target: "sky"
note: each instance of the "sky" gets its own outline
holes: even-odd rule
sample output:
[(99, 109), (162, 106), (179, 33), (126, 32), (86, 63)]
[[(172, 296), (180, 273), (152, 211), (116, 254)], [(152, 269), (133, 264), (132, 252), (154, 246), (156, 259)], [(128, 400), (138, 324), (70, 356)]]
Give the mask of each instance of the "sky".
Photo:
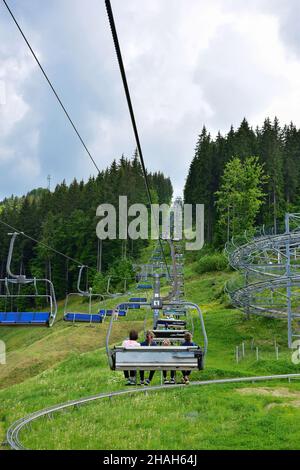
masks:
[[(293, 122), (300, 127), (300, 4), (299, 0), (177, 0), (111, 0), (146, 164), (150, 171), (162, 171), (171, 178), (176, 195), (181, 195), (199, 133), (204, 124), (214, 136), (219, 130), (225, 135), (232, 125), (236, 128), (245, 116), (252, 126), (261, 125), (265, 117), (278, 117), (282, 124)], [(131, 158), (135, 149), (135, 142), (103, 0), (7, 0), (98, 165), (102, 170), (122, 155)], [(36, 187), (48, 187), (47, 176), (51, 175), (51, 189), (64, 179), (69, 183), (74, 177), (85, 180), (96, 171), (55, 99), (4, 5), (0, 0), (0, 198), (24, 194)]]

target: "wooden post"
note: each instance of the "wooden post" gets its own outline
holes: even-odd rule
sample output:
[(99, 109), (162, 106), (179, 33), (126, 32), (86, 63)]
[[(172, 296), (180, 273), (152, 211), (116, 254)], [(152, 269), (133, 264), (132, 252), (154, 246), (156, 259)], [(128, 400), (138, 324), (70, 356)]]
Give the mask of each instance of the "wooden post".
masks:
[(236, 362), (239, 363), (239, 346), (236, 346), (236, 352), (235, 350), (236, 358)]

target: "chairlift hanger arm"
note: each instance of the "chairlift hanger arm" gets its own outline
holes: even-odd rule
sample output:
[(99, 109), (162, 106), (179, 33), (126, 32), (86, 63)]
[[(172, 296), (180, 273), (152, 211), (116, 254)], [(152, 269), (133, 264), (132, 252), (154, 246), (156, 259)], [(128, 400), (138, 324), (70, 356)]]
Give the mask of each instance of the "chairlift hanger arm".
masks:
[(81, 266), (80, 266), (78, 278), (77, 283), (77, 287), (78, 293), (86, 297), (90, 296), (91, 295), (91, 291), (83, 291), (80, 286), (81, 286), (81, 282), (82, 276), (84, 269), (88, 269), (88, 267), (84, 265), (83, 265)]
[(11, 236), (9, 250), (6, 267), (8, 276), (13, 279), (17, 283), (22, 283), (24, 284), (32, 281), (26, 280), (26, 276), (21, 274), (17, 275), (11, 272), (11, 266), (13, 255), (14, 249), (16, 238), (17, 238), (19, 234), (18, 232), (15, 232), (7, 234)]

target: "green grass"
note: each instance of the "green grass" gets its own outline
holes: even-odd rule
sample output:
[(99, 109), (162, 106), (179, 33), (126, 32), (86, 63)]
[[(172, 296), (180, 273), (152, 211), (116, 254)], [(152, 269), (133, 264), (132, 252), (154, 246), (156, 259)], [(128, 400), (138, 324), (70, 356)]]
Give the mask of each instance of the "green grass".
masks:
[[(176, 391), (170, 390), (146, 395), (142, 394), (126, 398), (105, 399), (98, 403), (78, 408), (76, 410), (60, 413), (53, 419), (43, 418), (40, 422), (33, 424), (30, 434), (24, 432), (22, 437), (25, 444), (35, 448), (41, 447), (41, 433), (43, 437), (43, 448), (52, 449), (62, 449), (66, 447), (70, 449), (146, 449), (182, 450), (207, 449), (290, 449), (299, 448), (299, 428), (300, 408), (292, 408), (286, 405), (294, 402), (292, 398), (275, 398), (271, 396), (244, 396), (238, 392), (243, 386), (209, 386), (198, 389), (191, 387)], [(298, 383), (296, 397), (300, 395), (300, 387)]]
[[(237, 391), (246, 385), (229, 385), (164, 391), (153, 394), (118, 398), (89, 405), (53, 416), (52, 420), (42, 419), (34, 424), (31, 430), (22, 435), (25, 445), (31, 448), (116, 449), (205, 449), (300, 448), (299, 409), (291, 403), (291, 398), (256, 395), (241, 395)], [(7, 366), (0, 366), (0, 440), (4, 440), (7, 427), (15, 420), (33, 411), (61, 402), (102, 392), (124, 389), (123, 374), (109, 371), (104, 347), (107, 324), (93, 326), (64, 324), (61, 305), (58, 320), (53, 329), (0, 329), (0, 338), (7, 342), (8, 353)], [(276, 373), (300, 372), (299, 367), (292, 364), (291, 353), (287, 348), (287, 330), (285, 322), (258, 318), (245, 319), (241, 313), (229, 307), (223, 293), (224, 282), (233, 277), (234, 273), (211, 273), (200, 276), (194, 273), (193, 264), (188, 264), (186, 272), (186, 284), (187, 298), (201, 305), (209, 339), (209, 349), (205, 371), (192, 374), (194, 379), (205, 379)], [(129, 313), (127, 318), (114, 323), (112, 343), (119, 343), (127, 336), (129, 328), (134, 327), (142, 332), (144, 315), (138, 311)], [(237, 364), (235, 360), (235, 347), (244, 341), (246, 346), (246, 357)], [(298, 382), (281, 384), (271, 383), (268, 387), (285, 387), (296, 392), (300, 390)], [(250, 346), (253, 340), (260, 351), (259, 362)], [(275, 359), (274, 339), (281, 348), (279, 361)], [(156, 384), (160, 383), (160, 373), (153, 379)], [(194, 339), (200, 343), (201, 338), (198, 332)], [(111, 299), (107, 305), (112, 306), (117, 302)], [(274, 401), (279, 406), (267, 407)], [(262, 385), (247, 385), (256, 389)]]

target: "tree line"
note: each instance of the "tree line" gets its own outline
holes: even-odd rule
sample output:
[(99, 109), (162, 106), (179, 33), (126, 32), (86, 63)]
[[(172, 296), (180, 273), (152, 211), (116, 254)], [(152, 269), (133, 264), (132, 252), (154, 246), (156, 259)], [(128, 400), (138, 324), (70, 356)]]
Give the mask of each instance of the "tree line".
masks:
[(275, 233), (283, 229), (284, 215), (286, 211), (295, 212), (300, 211), (299, 189), (300, 185), (300, 130), (292, 123), (281, 127), (277, 118), (271, 121), (268, 117), (260, 128), (252, 129), (245, 118), (237, 130), (232, 127), (225, 137), (219, 133), (214, 139), (204, 126), (196, 144), (195, 154), (190, 166), (184, 189), (184, 198), (186, 203), (195, 204), (205, 204), (205, 237), (207, 242), (220, 246), (231, 237), (240, 235), (246, 230), (251, 234), (256, 226), (273, 227)]

